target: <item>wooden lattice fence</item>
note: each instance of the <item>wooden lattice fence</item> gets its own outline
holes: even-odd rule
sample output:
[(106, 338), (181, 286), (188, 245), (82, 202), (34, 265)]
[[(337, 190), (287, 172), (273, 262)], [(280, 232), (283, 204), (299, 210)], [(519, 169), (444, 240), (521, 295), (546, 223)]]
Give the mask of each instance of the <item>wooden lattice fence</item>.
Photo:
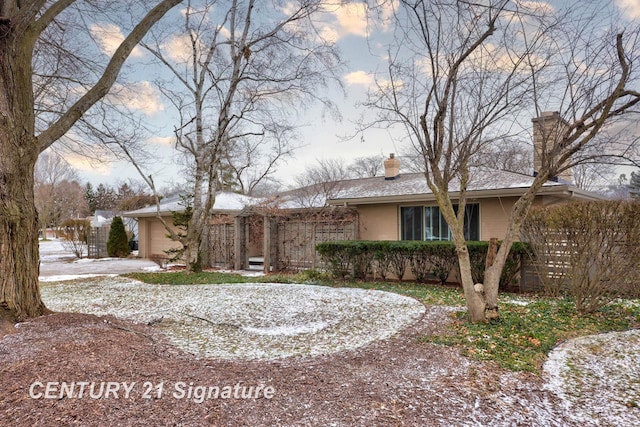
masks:
[(328, 208), (324, 209), (299, 211), (267, 210), (251, 210), (235, 217), (226, 216), (215, 217), (210, 230), (209, 253), (211, 265), (216, 267), (241, 269), (248, 268), (249, 248), (259, 248), (262, 252), (265, 271), (296, 270), (321, 267), (320, 256), (315, 251), (316, 244), (326, 241), (353, 240), (358, 238), (358, 225), (357, 214), (354, 210), (345, 208)]
[(87, 238), (87, 254), (88, 258), (101, 258), (108, 257), (107, 248), (107, 243), (109, 235), (110, 226), (106, 226), (102, 227), (92, 227), (89, 231)]
[(214, 218), (210, 231), (210, 250), (209, 254), (210, 258), (211, 266), (230, 269), (234, 267), (235, 257), (235, 240), (236, 236), (234, 220), (228, 216), (218, 216)]
[(298, 213), (285, 216), (279, 216), (275, 218), (277, 227), (271, 227), (277, 237), (277, 245), (271, 245), (276, 252), (274, 267), (280, 270), (298, 270), (321, 267), (321, 260), (315, 248), (318, 243), (327, 241), (354, 240), (358, 238), (358, 220), (357, 213), (351, 209), (335, 208), (330, 210)]

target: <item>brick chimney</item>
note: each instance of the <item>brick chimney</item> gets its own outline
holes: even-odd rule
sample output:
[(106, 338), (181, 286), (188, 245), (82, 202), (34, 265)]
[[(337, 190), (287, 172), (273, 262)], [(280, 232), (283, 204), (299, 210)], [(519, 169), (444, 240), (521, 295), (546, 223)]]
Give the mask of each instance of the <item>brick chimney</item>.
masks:
[[(534, 176), (538, 174), (545, 156), (549, 155), (547, 148), (551, 151), (554, 141), (558, 140), (566, 129), (567, 124), (560, 116), (559, 112), (542, 112), (540, 116), (532, 119), (533, 125), (534, 168)], [(573, 178), (571, 169), (567, 169), (559, 174), (557, 177), (549, 177), (554, 180), (560, 179), (569, 182), (573, 182)]]
[(399, 176), (399, 171), (400, 163), (398, 159), (396, 159), (394, 153), (390, 153), (389, 159), (384, 161), (385, 175), (385, 180), (393, 180)]

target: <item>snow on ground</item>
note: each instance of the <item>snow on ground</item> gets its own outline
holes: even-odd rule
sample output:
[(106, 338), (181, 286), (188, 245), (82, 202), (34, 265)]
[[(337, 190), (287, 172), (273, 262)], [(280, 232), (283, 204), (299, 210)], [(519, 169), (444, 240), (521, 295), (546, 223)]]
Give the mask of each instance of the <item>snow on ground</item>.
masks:
[(589, 425), (631, 426), (640, 424), (640, 350), (640, 330), (601, 334), (572, 339), (561, 344), (550, 353), (543, 369), (543, 374), (546, 381), (546, 388), (561, 397), (565, 404), (568, 413), (577, 424)]
[(43, 299), (48, 307), (56, 311), (71, 311), (102, 315), (110, 314), (135, 321), (153, 324), (167, 334), (174, 344), (188, 352), (207, 357), (254, 359), (270, 359), (302, 355), (320, 355), (360, 347), (379, 339), (384, 339), (416, 321), (425, 311), (425, 307), (415, 299), (382, 291), (289, 284), (173, 285), (150, 285), (128, 279), (112, 277), (79, 283), (63, 283), (41, 287)]
[[(43, 298), (48, 307), (60, 311), (75, 311), (101, 315), (110, 314), (136, 321), (151, 323), (165, 332), (176, 345), (197, 355), (226, 358), (265, 359), (301, 355), (323, 354), (358, 347), (389, 336), (413, 322), (424, 313), (424, 306), (414, 300), (394, 294), (356, 289), (339, 289), (300, 285), (260, 284), (228, 285), (191, 285), (171, 286), (149, 285), (118, 277), (119, 273), (159, 269), (154, 262), (136, 259), (76, 260), (58, 241), (41, 242), (41, 282), (86, 278), (85, 282), (50, 284), (42, 286)], [(545, 388), (559, 396), (565, 404), (566, 411), (578, 425), (640, 426), (640, 330), (576, 338), (566, 341), (550, 352), (543, 369)], [(524, 305), (527, 301), (513, 298), (504, 303)]]
[(144, 271), (155, 271), (159, 270), (159, 266), (155, 263), (148, 260), (136, 258), (111, 258), (91, 259), (87, 258), (77, 259), (74, 254), (64, 248), (63, 243), (59, 240), (49, 240), (45, 241), (40, 241), (40, 257), (41, 261), (39, 278), (41, 282), (50, 281), (70, 280), (78, 278), (90, 278), (99, 275), (115, 275), (129, 272)]

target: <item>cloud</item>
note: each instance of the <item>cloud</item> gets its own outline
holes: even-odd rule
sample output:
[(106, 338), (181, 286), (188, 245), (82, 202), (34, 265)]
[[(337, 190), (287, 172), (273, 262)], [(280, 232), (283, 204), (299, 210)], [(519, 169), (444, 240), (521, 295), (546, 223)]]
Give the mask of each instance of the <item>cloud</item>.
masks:
[(356, 85), (360, 85), (368, 87), (375, 82), (374, 77), (370, 74), (361, 70), (350, 72), (344, 76), (344, 81), (349, 85), (355, 86)]
[[(344, 77), (344, 81), (350, 86), (361, 86), (366, 88), (366, 89), (375, 91), (380, 90), (386, 91), (391, 89), (392, 84), (390, 80), (380, 78), (361, 70), (359, 70), (346, 74)], [(400, 89), (403, 85), (402, 81), (399, 80), (395, 82), (395, 88)]]
[[(332, 5), (325, 8), (325, 15), (322, 21), (319, 25), (320, 36), (325, 40), (331, 42), (335, 42), (344, 37), (350, 35), (364, 37), (368, 36), (367, 5), (364, 3), (349, 3), (341, 5)], [(292, 7), (283, 9), (285, 13), (293, 11)]]
[(141, 111), (148, 116), (152, 116), (164, 110), (164, 106), (161, 100), (161, 97), (157, 89), (149, 81), (143, 81), (124, 85), (118, 84), (113, 86), (112, 90), (108, 96), (109, 100), (114, 103), (125, 106), (132, 109)]
[(175, 136), (169, 136), (163, 137), (159, 136), (155, 136), (148, 139), (148, 143), (156, 145), (167, 146), (173, 146), (176, 140)]
[(551, 4), (545, 1), (521, 0), (514, 2), (521, 8), (531, 12), (535, 11), (540, 12), (548, 13), (552, 13), (556, 10)]
[[(92, 34), (95, 38), (99, 46), (103, 53), (109, 56), (112, 56), (125, 38), (120, 28), (113, 24), (92, 24), (90, 30)], [(138, 47), (135, 47), (130, 56), (133, 57), (140, 57), (144, 55), (143, 50)]]
[(615, 2), (617, 7), (622, 10), (623, 13), (628, 17), (632, 19), (640, 18), (640, 0), (616, 0)]
[(367, 37), (367, 20), (366, 16), (367, 10), (366, 4), (362, 3), (348, 3), (336, 9), (334, 13), (342, 33), (350, 34), (363, 37)]
[[(75, 142), (73, 138), (66, 138), (65, 143), (65, 147), (63, 157), (72, 167), (80, 172), (90, 173), (103, 176), (108, 176), (112, 171), (112, 153), (107, 150), (104, 146), (98, 145), (92, 145), (91, 147), (83, 146)], [(70, 136), (76, 137), (74, 134)]]

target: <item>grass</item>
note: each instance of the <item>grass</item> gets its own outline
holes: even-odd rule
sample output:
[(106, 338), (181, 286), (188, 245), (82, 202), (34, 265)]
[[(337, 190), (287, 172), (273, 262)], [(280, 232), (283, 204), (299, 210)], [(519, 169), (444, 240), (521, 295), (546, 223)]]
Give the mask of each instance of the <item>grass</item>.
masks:
[[(539, 372), (550, 350), (560, 342), (574, 337), (640, 327), (640, 303), (631, 303), (623, 301), (609, 305), (591, 315), (578, 314), (570, 298), (528, 297), (502, 294), (500, 304), (500, 321), (490, 324), (472, 324), (468, 322), (465, 311), (454, 313), (451, 326), (444, 334), (419, 337), (421, 342), (453, 346), (458, 347), (462, 355), (480, 360), (491, 360), (510, 370), (519, 371)], [(245, 277), (231, 273), (199, 273), (171, 272), (167, 273), (134, 273), (125, 275), (147, 283), (166, 284), (207, 284), (261, 282), (294, 283), (305, 283), (337, 287), (353, 287), (393, 292), (415, 298), (427, 305), (465, 306), (462, 290), (458, 288), (411, 283), (369, 282), (338, 282), (330, 280), (324, 275), (312, 272), (293, 275), (273, 275), (258, 277)]]
[(577, 312), (571, 298), (558, 298), (531, 297), (528, 305), (524, 306), (507, 302), (500, 304), (500, 321), (490, 324), (472, 324), (467, 321), (466, 312), (456, 312), (451, 328), (453, 334), (421, 337), (421, 341), (440, 344), (459, 346), (462, 355), (481, 360), (493, 360), (501, 366), (514, 371), (522, 371), (539, 372), (549, 351), (562, 341), (575, 337), (606, 332), (626, 330), (640, 326), (640, 305), (630, 307), (621, 303), (611, 304), (594, 314), (584, 315)]

